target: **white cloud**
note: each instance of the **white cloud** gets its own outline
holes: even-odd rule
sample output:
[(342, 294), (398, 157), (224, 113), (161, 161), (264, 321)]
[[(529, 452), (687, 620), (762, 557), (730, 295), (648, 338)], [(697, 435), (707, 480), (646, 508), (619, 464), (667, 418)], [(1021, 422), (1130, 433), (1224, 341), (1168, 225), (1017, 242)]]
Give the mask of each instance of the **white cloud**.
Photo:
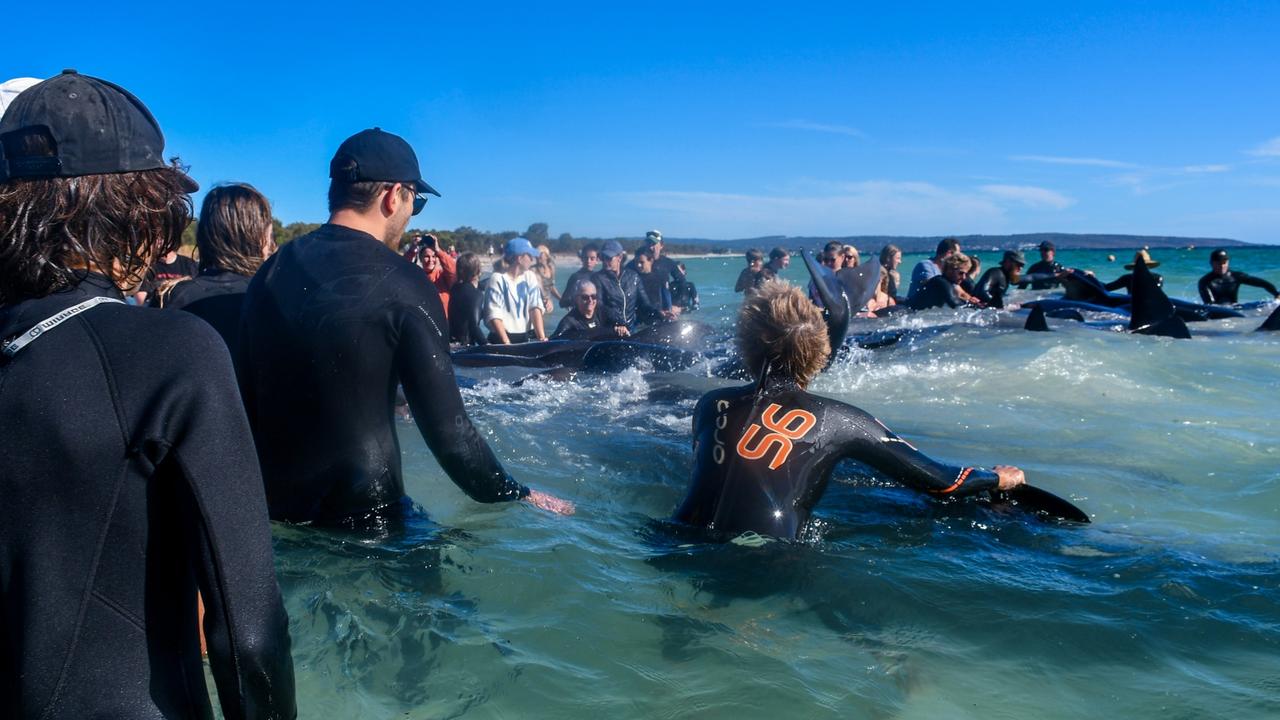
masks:
[(1031, 186), (1005, 185), (985, 185), (978, 188), (984, 193), (993, 197), (1014, 202), (1032, 208), (1049, 208), (1061, 210), (1075, 204), (1075, 200), (1058, 192), (1043, 188)]
[(785, 235), (901, 234), (928, 235), (962, 232), (997, 232), (1009, 229), (1008, 213), (1014, 209), (1063, 209), (1076, 201), (1053, 191), (1034, 187), (990, 185), (977, 190), (954, 190), (925, 182), (873, 180), (847, 183), (807, 183), (803, 190), (794, 187), (789, 194), (760, 195), (694, 191), (665, 190), (622, 194), (621, 201), (650, 213), (659, 213), (671, 219), (663, 222), (684, 227), (683, 234), (707, 237), (741, 237), (778, 234)]
[(1218, 173), (1227, 172), (1232, 169), (1230, 165), (1224, 164), (1206, 164), (1202, 165), (1194, 165), (1184, 166), (1182, 169), (1183, 172), (1195, 174), (1208, 173)]
[(1280, 157), (1280, 137), (1275, 137), (1253, 149), (1248, 151), (1248, 154), (1261, 157)]
[(866, 134), (860, 130), (854, 127), (839, 125), (818, 123), (799, 119), (795, 119), (777, 123), (769, 123), (767, 127), (798, 130), (802, 130), (841, 135), (859, 138), (866, 138)]
[(1086, 157), (1069, 157), (1034, 155), (1016, 155), (1009, 158), (1015, 161), (1034, 162), (1052, 164), (1117, 168), (1133, 168), (1138, 166), (1132, 163), (1106, 159)]

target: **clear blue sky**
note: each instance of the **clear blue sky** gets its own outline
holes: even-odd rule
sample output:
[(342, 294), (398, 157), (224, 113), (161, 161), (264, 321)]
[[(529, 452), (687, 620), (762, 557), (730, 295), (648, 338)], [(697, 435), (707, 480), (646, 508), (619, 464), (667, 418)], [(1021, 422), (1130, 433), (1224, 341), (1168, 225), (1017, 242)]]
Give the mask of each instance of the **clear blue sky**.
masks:
[(53, 75), (65, 66), (118, 82), (138, 94), (159, 118), (170, 145), (202, 184), (247, 180), (267, 193), (283, 221), (323, 221), (328, 160), (343, 137), (374, 124), (407, 137), (419, 154), (427, 180), (443, 192), (415, 225), (505, 230), (545, 220), (555, 235), (638, 235), (655, 226), (671, 237), (733, 238), (769, 234), (918, 234), (1058, 231), (1196, 235), (1280, 243), (1280, 2), (708, 3), (687, 0), (677, 3), (315, 3), (285, 10), (270, 3), (130, 3), (11, 4), (6, 10), (0, 78)]

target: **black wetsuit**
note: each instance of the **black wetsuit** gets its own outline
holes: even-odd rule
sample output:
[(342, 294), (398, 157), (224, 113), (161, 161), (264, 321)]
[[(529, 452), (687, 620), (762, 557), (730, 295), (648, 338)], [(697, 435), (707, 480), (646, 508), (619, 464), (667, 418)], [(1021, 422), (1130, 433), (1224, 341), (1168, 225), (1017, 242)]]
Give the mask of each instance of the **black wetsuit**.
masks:
[(157, 261), (147, 273), (138, 289), (139, 292), (146, 292), (149, 299), (162, 285), (176, 280), (195, 277), (199, 271), (197, 262), (188, 257), (178, 254), (172, 263), (166, 263), (162, 259)]
[(487, 344), (487, 333), (482, 318), (484, 304), (484, 293), (476, 286), (468, 282), (459, 282), (454, 284), (449, 294), (448, 316), (450, 340), (467, 346)]
[(660, 316), (659, 310), (651, 303), (641, 287), (639, 274), (627, 268), (623, 268), (620, 275), (615, 275), (607, 269), (595, 273), (592, 278), (598, 288), (599, 302), (598, 310), (604, 322), (611, 326), (624, 325), (634, 331), (638, 322), (643, 323), (651, 322)]
[(917, 294), (908, 300), (908, 305), (915, 310), (921, 310), (945, 306), (953, 308), (957, 308), (965, 304), (958, 296), (955, 285), (943, 275), (937, 275), (929, 279)]
[[(295, 701), (288, 624), (274, 573), (270, 530), (260, 473), (226, 346), (209, 325), (190, 314), (104, 303), (44, 332), (10, 359), (0, 359), (0, 434), (5, 452), (0, 477), (0, 718), (211, 718), (197, 631), (197, 588), (203, 598), (210, 665), (225, 718), (294, 717)], [(123, 297), (104, 277), (92, 275), (74, 289), (0, 308), (0, 338), (7, 338), (92, 297)]]
[(179, 282), (173, 285), (163, 303), (164, 308), (184, 310), (201, 318), (215, 328), (225, 341), (234, 360), (238, 358), (241, 316), (244, 294), (250, 282), (250, 278), (229, 272), (213, 270), (202, 273), (194, 279)]
[(668, 284), (668, 279), (676, 266), (676, 261), (664, 256), (660, 256), (653, 261), (650, 274), (640, 273), (634, 259), (625, 266), (638, 275), (643, 289), (651, 304), (656, 307), (663, 307), (663, 290), (666, 289), (669, 297), (670, 291)]
[(560, 297), (559, 304), (561, 308), (570, 309), (574, 307), (574, 300), (573, 296), (576, 291), (576, 286), (579, 281), (583, 279), (592, 279), (596, 271), (589, 270), (585, 268), (581, 268), (571, 274)]
[(753, 290), (759, 287), (767, 279), (763, 277), (763, 271), (752, 271), (749, 267), (742, 270), (735, 284), (734, 292), (745, 292)]
[(1029, 284), (1032, 290), (1040, 290), (1050, 288), (1062, 282), (1052, 277), (1066, 268), (1058, 262), (1041, 260), (1027, 268), (1024, 278), (1018, 284), (1019, 288), (1024, 288)]
[[(1126, 273), (1115, 280), (1105, 284), (1103, 287), (1108, 291), (1114, 291), (1122, 288), (1127, 292), (1132, 294), (1133, 273)], [(1163, 287), (1163, 279), (1159, 274), (1151, 273), (1157, 287)]]
[(749, 531), (784, 538), (797, 538), (824, 492), (834, 465), (845, 457), (857, 460), (908, 486), (936, 494), (961, 496), (997, 487), (999, 477), (991, 470), (944, 465), (928, 458), (861, 409), (805, 392), (789, 377), (770, 376), (763, 384), (715, 390), (701, 397), (693, 414), (694, 466), (688, 495), (673, 517), (677, 521), (710, 529), (727, 537)]
[(466, 414), (450, 362), (443, 310), (437, 292), (416, 267), (366, 233), (328, 223), (285, 246), (263, 265), (249, 286), (244, 308), (242, 375), (244, 398), (257, 443), (272, 519), (333, 523), (380, 508), (399, 509), (404, 493), (399, 442), (394, 418), (397, 384), (402, 386), (422, 435), (449, 477), (475, 501), (490, 502), (519, 499), (529, 492), (508, 475)]
[(1247, 285), (1261, 288), (1273, 297), (1280, 293), (1274, 285), (1263, 279), (1255, 277), (1239, 271), (1229, 271), (1220, 276), (1210, 271), (1200, 279), (1198, 285), (1199, 293), (1204, 303), (1209, 304), (1238, 304), (1239, 285)]
[(1010, 284), (1003, 268), (998, 266), (989, 269), (983, 274), (977, 283), (972, 294), (989, 306), (997, 308), (1004, 308), (1004, 296), (1008, 291)]
[(696, 285), (683, 277), (678, 279), (674, 278), (670, 281), (670, 289), (673, 306), (679, 307), (684, 312), (689, 312), (697, 310), (699, 306), (699, 300)]
[(595, 339), (603, 337), (618, 338), (612, 326), (603, 326), (598, 311), (588, 320), (575, 308), (563, 317), (550, 338), (564, 340)]

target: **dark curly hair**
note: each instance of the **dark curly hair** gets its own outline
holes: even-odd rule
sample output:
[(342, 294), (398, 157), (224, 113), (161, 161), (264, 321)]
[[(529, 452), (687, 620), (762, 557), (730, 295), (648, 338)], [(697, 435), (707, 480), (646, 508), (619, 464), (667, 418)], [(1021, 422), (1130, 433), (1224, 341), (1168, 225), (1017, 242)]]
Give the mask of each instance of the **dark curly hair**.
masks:
[(175, 167), (133, 172), (66, 177), (13, 179), (0, 185), (0, 305), (43, 296), (79, 284), (92, 267), (112, 276), (113, 281), (123, 288), (137, 286), (153, 259), (177, 249), (193, 211), (183, 174)]
[(199, 267), (201, 271), (220, 270), (248, 277), (254, 275), (263, 261), (263, 247), (273, 227), (273, 219), (269, 202), (257, 189), (245, 182), (215, 186), (206, 195), (202, 203), (196, 233)]

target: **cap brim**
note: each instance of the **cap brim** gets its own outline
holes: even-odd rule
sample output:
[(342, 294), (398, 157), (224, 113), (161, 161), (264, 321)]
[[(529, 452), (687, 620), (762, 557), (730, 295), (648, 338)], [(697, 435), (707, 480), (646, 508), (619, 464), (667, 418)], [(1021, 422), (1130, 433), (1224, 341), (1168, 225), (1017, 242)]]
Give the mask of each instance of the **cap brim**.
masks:
[(194, 193), (199, 191), (200, 187), (198, 183), (188, 175), (180, 171), (177, 171), (178, 179), (181, 186), (186, 193)]
[(423, 180), (420, 179), (415, 181), (415, 188), (418, 194), (426, 193), (441, 197), (441, 194)]

